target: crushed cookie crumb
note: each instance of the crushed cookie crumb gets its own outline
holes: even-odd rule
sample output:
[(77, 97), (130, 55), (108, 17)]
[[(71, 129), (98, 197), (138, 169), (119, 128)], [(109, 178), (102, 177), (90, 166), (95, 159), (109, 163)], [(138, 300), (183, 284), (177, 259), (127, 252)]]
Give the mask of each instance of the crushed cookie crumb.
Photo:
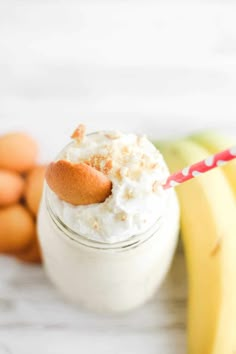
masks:
[(112, 132), (114, 133), (110, 132), (112, 133), (106, 133), (105, 136), (106, 137), (109, 139), (115, 140), (116, 139), (120, 138), (120, 134), (117, 132)]
[(141, 159), (140, 166), (142, 169), (145, 165), (145, 162), (142, 160)]
[(155, 181), (152, 185), (152, 190), (155, 194), (157, 192), (159, 184), (158, 181)]
[(129, 171), (128, 172), (127, 177), (133, 180), (138, 180), (140, 177), (142, 173), (142, 169), (135, 169), (137, 170)]
[(103, 168), (103, 172), (106, 174), (108, 174), (111, 170), (113, 166), (112, 161), (113, 160), (107, 160), (105, 163), (104, 167)]
[(122, 179), (121, 169), (119, 169), (121, 168), (117, 169), (115, 173), (115, 176), (120, 182)]
[(124, 146), (121, 150), (122, 154), (128, 154), (130, 151), (130, 149), (126, 146)]
[(74, 130), (74, 131), (71, 136), (72, 139), (76, 140), (77, 143), (81, 143), (84, 138), (86, 129), (85, 125), (81, 124)]
[(124, 212), (120, 212), (117, 216), (119, 220), (123, 221), (127, 220), (127, 214)]
[(111, 170), (112, 166), (112, 161), (109, 159), (108, 161), (108, 156), (98, 155), (93, 155), (95, 156), (91, 156), (89, 160), (83, 162), (90, 166), (102, 172), (107, 173)]
[(146, 154), (142, 154), (140, 159), (140, 163), (139, 164), (141, 168), (145, 168), (147, 169), (151, 168), (149, 166), (149, 159), (147, 155)]
[(134, 198), (134, 194), (132, 190), (130, 189), (126, 189), (124, 194), (124, 198), (129, 200), (130, 199)]
[(111, 170), (113, 166), (112, 160), (107, 156), (99, 155), (93, 155), (95, 156), (91, 156), (89, 160), (84, 161), (84, 163), (90, 166), (107, 175)]
[(157, 163), (153, 163), (152, 164), (151, 163), (149, 167), (151, 168), (149, 169), (154, 169), (159, 165)]
[(140, 145), (141, 144), (143, 139), (145, 136), (144, 135), (140, 135), (138, 136), (137, 136), (136, 140), (138, 145)]

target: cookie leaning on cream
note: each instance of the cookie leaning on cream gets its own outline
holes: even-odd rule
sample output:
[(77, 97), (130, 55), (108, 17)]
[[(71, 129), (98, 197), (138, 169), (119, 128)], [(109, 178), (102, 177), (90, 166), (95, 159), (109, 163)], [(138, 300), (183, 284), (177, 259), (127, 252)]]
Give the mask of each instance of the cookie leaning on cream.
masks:
[[(87, 163), (72, 163), (66, 160), (59, 160), (49, 165), (46, 171), (46, 180), (49, 186), (59, 198), (73, 205), (85, 205), (103, 202), (111, 193), (112, 183), (106, 175)], [(83, 140), (85, 132), (85, 127), (81, 124), (71, 136), (74, 139), (79, 143)]]
[[(68, 192), (72, 188), (71, 197), (78, 193), (77, 203), (93, 197), (103, 190), (110, 196), (102, 202), (85, 205), (74, 205), (63, 200), (45, 183), (43, 196), (39, 211), (38, 228), (46, 272), (57, 287), (69, 300), (100, 312), (116, 312), (127, 311), (147, 301), (154, 293), (162, 281), (169, 268), (177, 240), (178, 230), (178, 204), (173, 190), (164, 191), (162, 185), (170, 174), (162, 156), (151, 142), (144, 136), (116, 131), (101, 130), (84, 136), (81, 126), (72, 136), (73, 141), (60, 151), (54, 165), (50, 165), (54, 186), (59, 183), (60, 192)], [(77, 181), (72, 187), (73, 178)], [(96, 179), (94, 184), (92, 177)]]

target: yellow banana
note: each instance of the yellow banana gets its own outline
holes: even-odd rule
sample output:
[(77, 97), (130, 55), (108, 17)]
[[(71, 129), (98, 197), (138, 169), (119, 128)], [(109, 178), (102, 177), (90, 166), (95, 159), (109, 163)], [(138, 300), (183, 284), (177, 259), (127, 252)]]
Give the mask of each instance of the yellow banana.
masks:
[[(206, 131), (191, 136), (190, 139), (194, 141), (204, 147), (209, 153), (213, 154), (226, 149), (236, 144), (236, 138), (213, 131)], [(236, 160), (233, 160), (230, 162), (221, 168), (225, 173), (236, 196)]]
[[(176, 187), (181, 209), (181, 231), (186, 257), (188, 276), (188, 354), (231, 354), (236, 353), (236, 208), (234, 195), (223, 172), (219, 169), (214, 170)], [(208, 152), (196, 144), (188, 140), (180, 141), (159, 143), (155, 144), (163, 154), (172, 173), (205, 158)]]

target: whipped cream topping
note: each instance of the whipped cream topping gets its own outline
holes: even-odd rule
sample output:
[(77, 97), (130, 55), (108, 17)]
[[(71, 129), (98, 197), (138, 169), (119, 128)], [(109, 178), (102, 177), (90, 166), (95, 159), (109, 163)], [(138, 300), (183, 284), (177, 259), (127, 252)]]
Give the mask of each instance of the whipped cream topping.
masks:
[(51, 191), (51, 203), (55, 213), (67, 226), (79, 234), (96, 241), (102, 242), (113, 243), (126, 240), (133, 236), (144, 232), (156, 222), (166, 211), (169, 197), (173, 191), (164, 191), (161, 185), (165, 182), (169, 174), (168, 169), (161, 154), (145, 136), (139, 136), (132, 134), (124, 134), (114, 131), (103, 131), (85, 136), (82, 141), (74, 141), (65, 148), (58, 157), (58, 159), (64, 159), (73, 163), (86, 162), (107, 175), (112, 182), (112, 193), (103, 203), (77, 206), (72, 205), (59, 199), (56, 194)]

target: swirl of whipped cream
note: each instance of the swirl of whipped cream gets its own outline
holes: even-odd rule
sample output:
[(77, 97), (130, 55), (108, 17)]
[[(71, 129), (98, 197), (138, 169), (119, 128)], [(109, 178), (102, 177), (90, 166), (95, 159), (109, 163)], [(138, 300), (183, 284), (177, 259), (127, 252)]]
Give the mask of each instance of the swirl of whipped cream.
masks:
[(139, 136), (132, 134), (125, 134), (115, 131), (102, 131), (85, 136), (82, 141), (74, 141), (65, 148), (59, 156), (59, 159), (64, 159), (73, 163), (85, 162), (96, 168), (107, 175), (112, 182), (112, 193), (103, 203), (75, 206), (59, 199), (55, 193), (51, 192), (52, 204), (56, 214), (66, 225), (79, 234), (96, 241), (102, 242), (113, 243), (126, 240), (133, 236), (144, 232), (155, 223), (157, 219), (167, 212), (168, 199), (173, 191), (164, 191), (162, 185), (170, 174), (161, 154), (145, 136)]

